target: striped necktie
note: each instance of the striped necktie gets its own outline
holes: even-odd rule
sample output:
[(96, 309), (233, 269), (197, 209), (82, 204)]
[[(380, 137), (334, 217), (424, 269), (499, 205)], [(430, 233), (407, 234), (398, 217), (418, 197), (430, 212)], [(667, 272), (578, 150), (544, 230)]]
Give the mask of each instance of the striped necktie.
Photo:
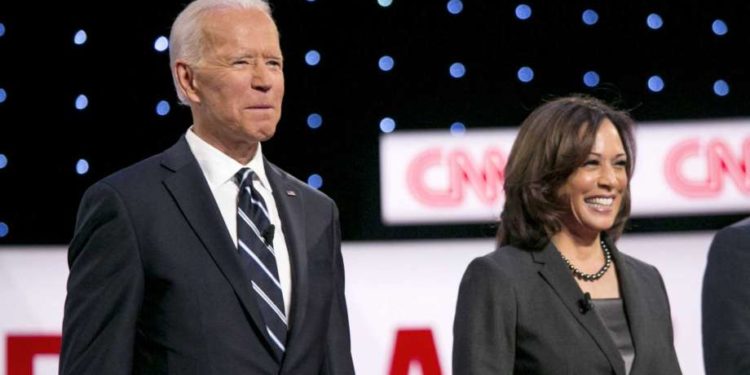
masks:
[(286, 340), (288, 328), (287, 318), (285, 313), (283, 297), (273, 245), (274, 227), (271, 223), (270, 216), (263, 198), (253, 187), (254, 172), (248, 168), (242, 168), (234, 177), (239, 186), (237, 214), (237, 227), (238, 249), (243, 269), (250, 283), (261, 311), (272, 348), (277, 359), (281, 360), (285, 351)]

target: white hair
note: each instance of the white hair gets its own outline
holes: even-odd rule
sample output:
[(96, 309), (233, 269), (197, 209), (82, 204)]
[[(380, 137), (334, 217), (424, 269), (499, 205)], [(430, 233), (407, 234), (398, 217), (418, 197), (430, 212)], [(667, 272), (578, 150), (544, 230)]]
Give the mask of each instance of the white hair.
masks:
[(174, 68), (176, 61), (180, 59), (192, 64), (198, 63), (201, 59), (203, 39), (203, 32), (201, 22), (201, 18), (206, 11), (220, 9), (258, 9), (271, 16), (271, 9), (266, 0), (195, 0), (186, 7), (177, 17), (172, 25), (169, 42), (170, 66), (177, 95), (181, 103), (189, 104), (180, 87)]

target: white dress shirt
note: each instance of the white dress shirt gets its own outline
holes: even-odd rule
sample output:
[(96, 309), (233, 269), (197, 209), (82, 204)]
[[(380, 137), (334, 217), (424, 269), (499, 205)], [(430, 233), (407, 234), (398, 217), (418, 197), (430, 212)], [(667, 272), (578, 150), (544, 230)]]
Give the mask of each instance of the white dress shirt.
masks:
[[(241, 164), (205, 141), (193, 132), (191, 127), (186, 133), (186, 140), (193, 154), (196, 158), (204, 175), (220, 211), (233, 242), (237, 247), (237, 209), (239, 188), (234, 179), (234, 175), (243, 167), (250, 168), (255, 174), (253, 186), (266, 202), (270, 215), (270, 220), (275, 228), (275, 234), (273, 238), (273, 245), (284, 302), (285, 314), (289, 316), (291, 293), (292, 288), (289, 255), (277, 208), (265, 170), (260, 142), (254, 158), (246, 165)], [(248, 292), (252, 292), (252, 287), (248, 284)]]

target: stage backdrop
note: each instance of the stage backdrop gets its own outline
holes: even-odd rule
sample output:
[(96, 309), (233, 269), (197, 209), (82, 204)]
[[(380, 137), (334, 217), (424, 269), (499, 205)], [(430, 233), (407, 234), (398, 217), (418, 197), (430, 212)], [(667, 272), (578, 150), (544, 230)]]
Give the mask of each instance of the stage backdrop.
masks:
[[(347, 293), (352, 335), (352, 351), (358, 375), (409, 374), (451, 374), (452, 326), (458, 285), (463, 272), (470, 260), (493, 249), (493, 240), (443, 240), (438, 241), (388, 242), (361, 242), (344, 244), (344, 256), (347, 275)], [(0, 367), (7, 375), (57, 375), (57, 356), (67, 273), (65, 247), (0, 247), (0, 298), (3, 306), (0, 310)], [(672, 306), (677, 351), (684, 375), (703, 375), (700, 326), (700, 292), (707, 251), (713, 232), (661, 235), (626, 235), (618, 245), (625, 252), (657, 266), (663, 275)]]

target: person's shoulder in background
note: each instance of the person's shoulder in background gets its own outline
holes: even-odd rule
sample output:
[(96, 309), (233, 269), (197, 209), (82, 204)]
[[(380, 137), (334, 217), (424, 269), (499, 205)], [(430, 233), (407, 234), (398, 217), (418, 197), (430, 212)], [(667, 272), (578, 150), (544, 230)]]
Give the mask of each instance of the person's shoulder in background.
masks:
[(705, 370), (707, 375), (742, 374), (750, 373), (750, 217), (722, 229), (715, 234), (710, 247), (703, 281), (702, 300), (702, 334)]

